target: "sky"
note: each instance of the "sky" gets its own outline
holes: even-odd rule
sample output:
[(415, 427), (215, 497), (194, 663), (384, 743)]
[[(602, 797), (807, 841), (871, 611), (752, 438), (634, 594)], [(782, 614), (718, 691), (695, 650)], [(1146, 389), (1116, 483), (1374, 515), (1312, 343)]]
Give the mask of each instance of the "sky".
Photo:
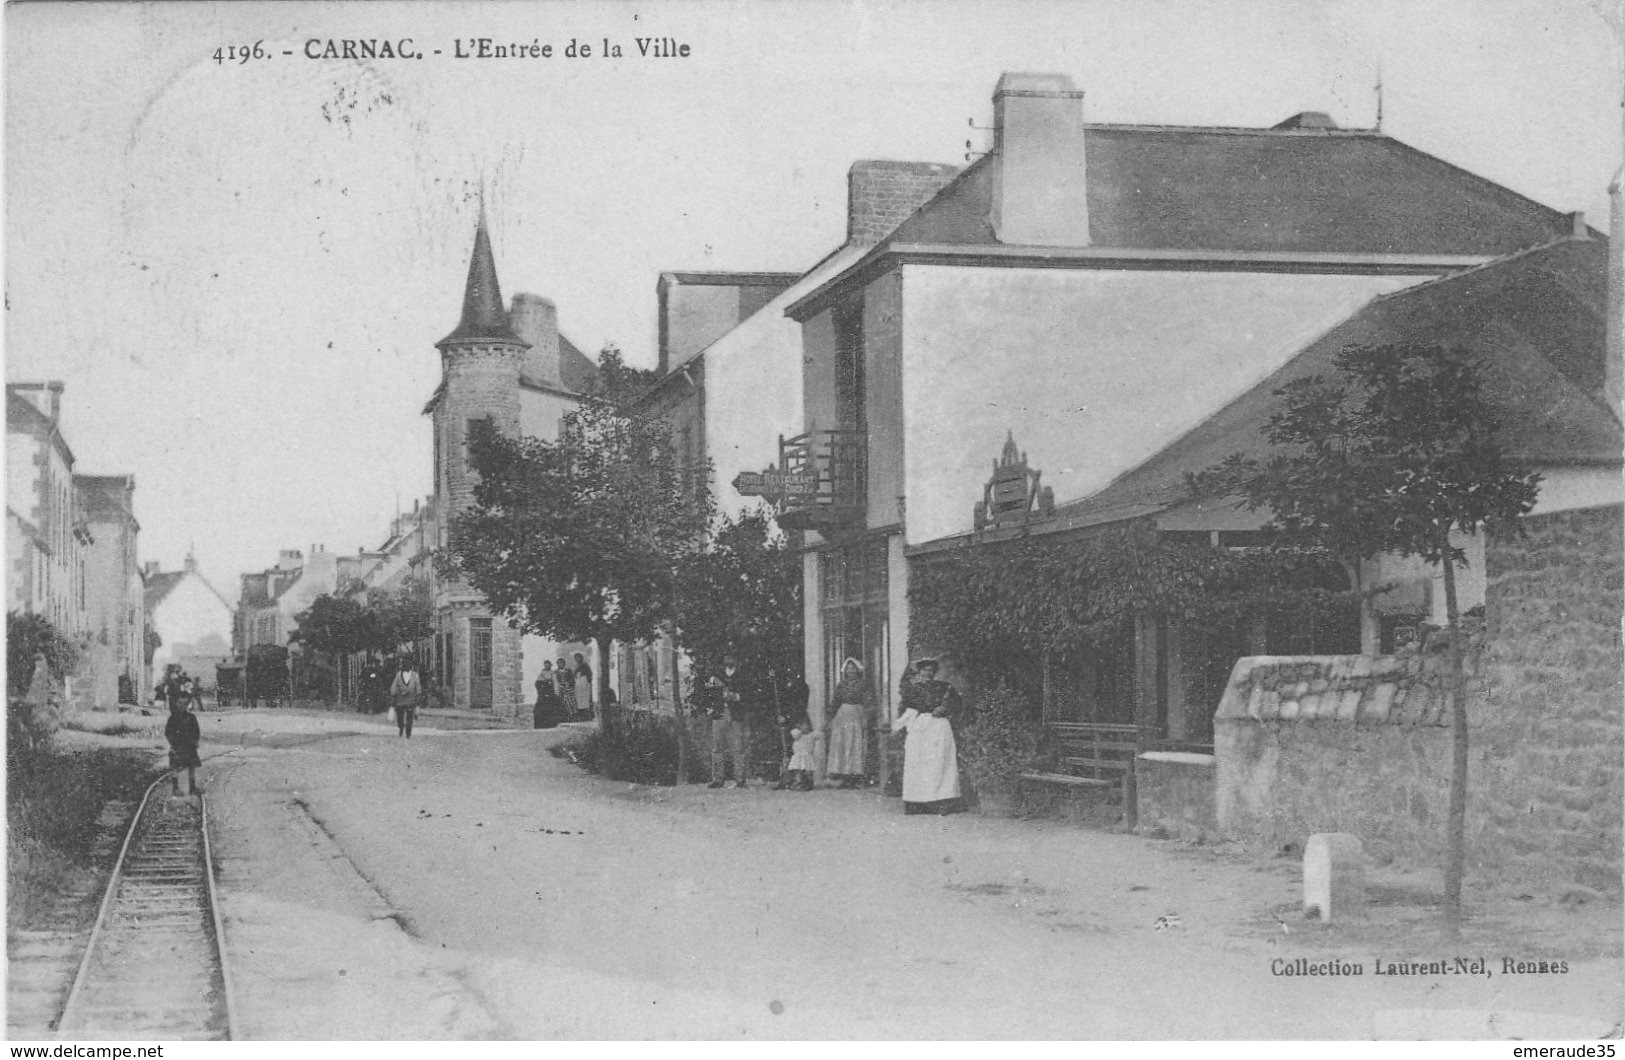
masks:
[[(806, 270), (844, 240), (845, 172), (859, 158), (965, 163), (966, 140), (984, 148), (994, 85), (1003, 70), (1068, 73), (1083, 92), (1087, 121), (1267, 127), (1300, 110), (1325, 110), (1343, 126), (1374, 126), (1380, 69), (1385, 133), (1560, 210), (1581, 210), (1606, 231), (1609, 182), (1622, 160), (1620, 8), (1609, 0), (1179, 0), (1044, 0), (529, 3), (431, 3), (41, 3), (5, 7), (5, 370), (8, 381), (63, 380), (65, 432), (83, 473), (135, 475), (142, 558), (174, 570), (191, 549), (213, 585), (235, 600), (240, 573), (271, 566), (281, 548), (377, 548), (394, 515), (431, 491), (431, 437), (422, 409), (440, 377), (435, 342), (456, 325), (482, 185), (503, 293), (536, 292), (557, 302), (562, 331), (589, 354), (614, 341), (634, 364), (654, 364), (657, 275), (665, 269)], [(413, 59), (305, 58), (309, 41), (409, 38)], [(477, 40), (553, 47), (549, 58), (456, 58)], [(635, 39), (670, 38), (688, 57), (640, 57)], [(222, 49), (259, 43), (268, 57), (232, 62)], [(566, 57), (571, 41), (592, 46), (591, 57)]]

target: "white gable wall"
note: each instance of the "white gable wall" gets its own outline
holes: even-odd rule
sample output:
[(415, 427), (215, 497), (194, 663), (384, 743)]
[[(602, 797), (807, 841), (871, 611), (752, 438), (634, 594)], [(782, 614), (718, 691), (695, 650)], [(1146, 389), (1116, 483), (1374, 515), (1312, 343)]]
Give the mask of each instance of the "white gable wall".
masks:
[[(995, 268), (905, 265), (902, 285), (901, 404), (908, 542), (926, 541), (971, 529), (973, 509), (1009, 430), (1060, 504), (1086, 496), (1149, 457), (1279, 367), (1301, 348), (1376, 296), (1426, 279), (1406, 277)], [(896, 412), (871, 408), (871, 435), (878, 419)]]

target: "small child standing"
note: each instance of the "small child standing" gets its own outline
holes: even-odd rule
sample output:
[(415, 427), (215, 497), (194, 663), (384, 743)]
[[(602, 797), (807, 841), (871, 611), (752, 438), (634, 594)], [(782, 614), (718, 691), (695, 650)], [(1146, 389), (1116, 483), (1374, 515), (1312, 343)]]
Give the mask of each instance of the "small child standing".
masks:
[[(201, 737), (199, 721), (188, 709), (188, 700), (178, 696), (170, 700), (170, 715), (165, 727), (165, 736), (170, 748), (169, 761), (170, 767), (175, 770), (175, 794), (188, 796), (196, 793), (195, 771), (201, 764), (198, 751)], [(185, 772), (184, 782), (181, 773), (182, 768)]]
[(803, 791), (812, 790), (816, 765), (814, 751), (815, 732), (807, 719), (803, 718), (791, 728), (792, 749), (787, 768), (788, 782), (786, 786), (789, 790)]

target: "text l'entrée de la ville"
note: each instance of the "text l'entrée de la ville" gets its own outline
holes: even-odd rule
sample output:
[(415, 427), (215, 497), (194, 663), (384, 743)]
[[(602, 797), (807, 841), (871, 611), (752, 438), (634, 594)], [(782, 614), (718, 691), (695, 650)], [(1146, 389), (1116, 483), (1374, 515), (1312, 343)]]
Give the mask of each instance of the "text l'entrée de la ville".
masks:
[(428, 42), (411, 37), (391, 38), (308, 38), (295, 48), (284, 42), (267, 43), (263, 40), (220, 44), (211, 56), (216, 63), (237, 65), (280, 58), (315, 60), (421, 60), (427, 57), (441, 57), (455, 60), (501, 60), (686, 59), (694, 54), (690, 43), (668, 36), (650, 36), (621, 40), (605, 37), (591, 39), (545, 40), (539, 37), (528, 40), (484, 37), (454, 38), (448, 41)]

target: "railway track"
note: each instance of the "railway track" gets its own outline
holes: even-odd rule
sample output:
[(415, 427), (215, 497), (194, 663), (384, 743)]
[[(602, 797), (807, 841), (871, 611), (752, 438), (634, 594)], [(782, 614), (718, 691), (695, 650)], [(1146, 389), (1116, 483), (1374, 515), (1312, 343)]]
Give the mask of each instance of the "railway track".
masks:
[(171, 798), (169, 775), (150, 785), (126, 836), (58, 1026), (60, 1037), (92, 1040), (136, 1037), (167, 1040), (225, 1040), (234, 1037), (228, 972), (225, 964), (207, 831), (207, 809), (203, 797)]

